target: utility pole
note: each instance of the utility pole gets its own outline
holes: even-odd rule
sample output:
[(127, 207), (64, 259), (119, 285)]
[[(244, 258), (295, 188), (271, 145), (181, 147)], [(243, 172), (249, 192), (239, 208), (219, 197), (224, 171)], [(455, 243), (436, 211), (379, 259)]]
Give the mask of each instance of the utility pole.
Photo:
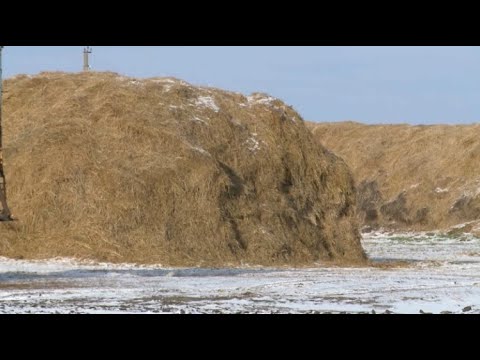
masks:
[(0, 202), (2, 207), (0, 214), (0, 222), (13, 220), (11, 214), (10, 210), (7, 204), (6, 177), (5, 177), (3, 163), (3, 147), (2, 140), (3, 136), (2, 129), (2, 106), (3, 94), (2, 63), (2, 52), (3, 46), (0, 46)]
[(83, 55), (84, 55), (83, 60), (84, 58), (83, 65), (83, 71), (88, 71), (91, 69), (89, 63), (89, 54), (93, 53), (91, 47), (87, 46), (84, 50)]

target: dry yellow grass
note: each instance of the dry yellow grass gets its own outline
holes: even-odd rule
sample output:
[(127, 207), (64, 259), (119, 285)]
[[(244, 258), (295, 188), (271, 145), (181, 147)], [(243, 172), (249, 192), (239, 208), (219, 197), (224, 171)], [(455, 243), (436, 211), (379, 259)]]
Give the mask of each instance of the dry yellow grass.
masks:
[[(436, 126), (380, 125), (371, 126), (348, 122), (338, 123), (307, 124), (320, 142), (343, 158), (351, 168), (356, 179), (359, 195), (359, 214), (364, 224), (375, 226), (420, 230), (444, 229), (454, 225), (479, 220), (480, 216), (480, 125)], [(470, 230), (474, 230), (475, 226), (470, 226)]]
[(19, 76), (6, 81), (4, 111), (6, 171), (9, 183), (9, 200), (12, 211), (18, 222), (0, 225), (0, 256), (39, 258), (67, 256), (119, 262), (156, 263), (181, 266), (196, 265), (207, 266), (249, 264), (310, 264), (319, 260), (365, 261), (355, 215), (355, 191), (352, 178), (346, 165), (318, 144), (297, 113), (280, 101), (258, 94), (248, 97), (215, 89), (194, 87), (177, 79), (156, 79), (138, 80), (111, 73), (43, 73), (35, 77)]

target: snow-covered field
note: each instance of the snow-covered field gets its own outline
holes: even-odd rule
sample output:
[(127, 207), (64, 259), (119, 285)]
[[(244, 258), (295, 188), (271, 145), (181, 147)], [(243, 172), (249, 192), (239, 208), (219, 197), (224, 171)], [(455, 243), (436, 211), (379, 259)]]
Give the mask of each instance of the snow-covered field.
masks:
[(383, 312), (406, 313), (433, 312), (480, 313), (480, 240), (470, 237), (454, 239), (434, 235), (416, 234), (391, 235), (373, 234), (365, 237), (363, 244), (369, 255), (378, 265), (407, 261), (407, 265), (363, 268), (322, 267), (305, 269), (268, 269), (255, 267), (236, 269), (206, 269), (202, 268), (180, 269), (124, 265), (78, 263), (70, 260), (34, 261), (19, 261), (0, 258), (0, 313), (343, 313)]

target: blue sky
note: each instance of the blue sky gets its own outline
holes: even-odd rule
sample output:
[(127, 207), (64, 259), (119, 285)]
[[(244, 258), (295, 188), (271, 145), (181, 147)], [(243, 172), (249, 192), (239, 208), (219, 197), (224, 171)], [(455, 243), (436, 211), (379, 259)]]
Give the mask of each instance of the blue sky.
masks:
[[(423, 124), (446, 123), (471, 123), (480, 121), (480, 47), (243, 47), (99, 47), (93, 47), (92, 68), (96, 71), (112, 71), (135, 77), (174, 76), (199, 85), (208, 85), (249, 94), (256, 91), (265, 92), (280, 98), (297, 109), (306, 120), (319, 121), (335, 121), (352, 120), (367, 123), (402, 123)], [(83, 46), (69, 46), (64, 47), (5, 47), (3, 60), (5, 77), (23, 73), (33, 74), (43, 71), (81, 71)]]

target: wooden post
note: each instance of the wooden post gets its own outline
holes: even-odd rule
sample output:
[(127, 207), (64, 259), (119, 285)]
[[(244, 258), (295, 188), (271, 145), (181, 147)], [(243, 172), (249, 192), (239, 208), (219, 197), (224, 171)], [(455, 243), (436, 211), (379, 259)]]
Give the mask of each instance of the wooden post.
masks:
[(2, 63), (2, 52), (3, 46), (0, 46), (0, 202), (2, 207), (0, 214), (0, 221), (11, 221), (12, 219), (10, 210), (7, 203), (7, 199), (6, 180), (4, 172), (3, 161), (3, 145), (2, 141), (3, 137), (2, 128), (2, 106), (3, 94)]

